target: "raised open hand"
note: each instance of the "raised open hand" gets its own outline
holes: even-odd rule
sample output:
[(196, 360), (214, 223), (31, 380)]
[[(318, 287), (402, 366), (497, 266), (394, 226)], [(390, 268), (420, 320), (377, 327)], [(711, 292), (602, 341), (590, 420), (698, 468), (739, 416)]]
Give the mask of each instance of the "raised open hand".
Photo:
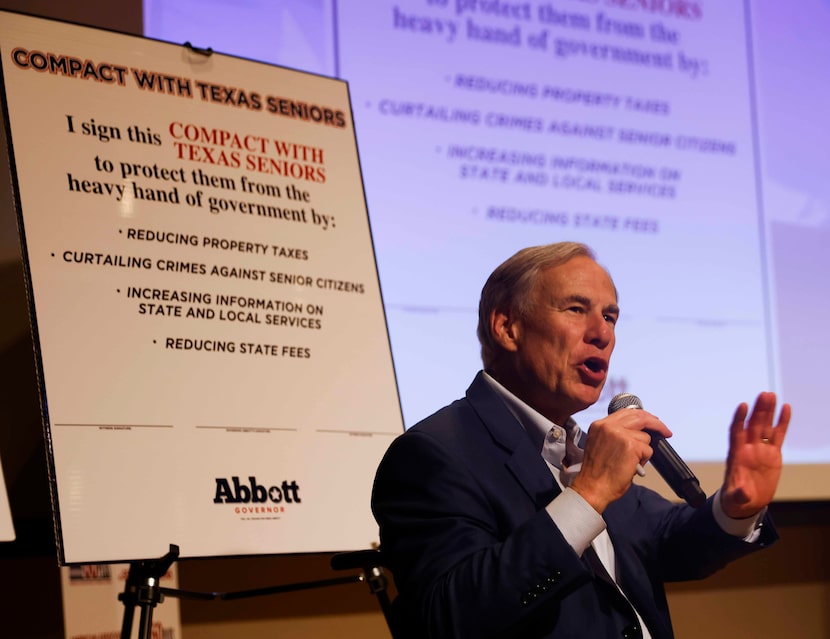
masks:
[(774, 424), (776, 403), (776, 395), (771, 392), (761, 392), (747, 420), (748, 407), (745, 402), (738, 406), (730, 426), (729, 445), (724, 483), (720, 496), (724, 512), (731, 517), (739, 519), (753, 516), (772, 501), (779, 481), (782, 467), (781, 449), (788, 429), (791, 413), (790, 404), (783, 404), (777, 424)]

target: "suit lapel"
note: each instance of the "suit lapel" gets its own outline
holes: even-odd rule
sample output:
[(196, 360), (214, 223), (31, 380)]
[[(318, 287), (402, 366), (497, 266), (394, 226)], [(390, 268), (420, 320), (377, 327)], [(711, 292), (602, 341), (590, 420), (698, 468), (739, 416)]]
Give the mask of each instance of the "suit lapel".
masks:
[(534, 503), (537, 510), (547, 505), (561, 491), (541, 456), (540, 451), (535, 450), (529, 436), (513, 414), (483, 378), (483, 372), (479, 372), (467, 391), (467, 399), (497, 445), (505, 452), (505, 465)]

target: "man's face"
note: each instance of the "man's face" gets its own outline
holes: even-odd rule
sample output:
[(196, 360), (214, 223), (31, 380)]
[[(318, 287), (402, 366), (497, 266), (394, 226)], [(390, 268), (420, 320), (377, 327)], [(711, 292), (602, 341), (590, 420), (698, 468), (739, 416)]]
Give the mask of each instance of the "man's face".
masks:
[(598, 400), (606, 379), (610, 357), (615, 344), (615, 326), (619, 313), (614, 286), (604, 269), (588, 257), (578, 256), (561, 265), (549, 268), (540, 274), (531, 293), (531, 305), (526, 317), (509, 320), (513, 334), (510, 357), (513, 381), (505, 380), (510, 389), (527, 403), (556, 423), (563, 424), (569, 417), (593, 404)]

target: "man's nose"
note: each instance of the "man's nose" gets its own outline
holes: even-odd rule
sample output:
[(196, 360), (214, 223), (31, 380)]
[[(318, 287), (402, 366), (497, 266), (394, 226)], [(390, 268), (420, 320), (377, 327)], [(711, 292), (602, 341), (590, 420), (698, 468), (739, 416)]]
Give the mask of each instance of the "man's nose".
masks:
[(587, 328), (585, 338), (586, 341), (601, 347), (608, 345), (612, 339), (614, 334), (612, 325), (606, 319), (603, 313), (598, 314), (591, 314)]

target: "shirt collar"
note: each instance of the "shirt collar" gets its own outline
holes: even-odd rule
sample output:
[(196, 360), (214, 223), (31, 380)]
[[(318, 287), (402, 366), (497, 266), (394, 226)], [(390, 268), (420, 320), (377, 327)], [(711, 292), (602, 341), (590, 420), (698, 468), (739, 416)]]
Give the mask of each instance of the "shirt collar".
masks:
[[(536, 450), (542, 451), (546, 438), (551, 431), (563, 427), (550, 420), (520, 399), (491, 376), (488, 372), (484, 370), (483, 378), (504, 402), (528, 434)], [(566, 432), (571, 441), (578, 444), (582, 436), (582, 430), (572, 417), (567, 419), (561, 439), (563, 451)]]

